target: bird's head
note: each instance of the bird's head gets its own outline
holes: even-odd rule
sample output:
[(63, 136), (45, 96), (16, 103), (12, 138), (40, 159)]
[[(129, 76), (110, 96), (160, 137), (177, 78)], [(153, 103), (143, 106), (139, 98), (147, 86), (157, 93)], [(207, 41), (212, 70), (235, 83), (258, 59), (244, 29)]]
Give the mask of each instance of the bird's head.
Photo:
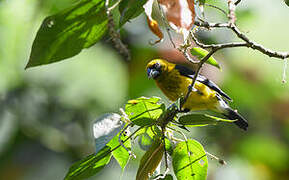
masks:
[(148, 63), (146, 68), (148, 77), (150, 80), (150, 78), (155, 79), (159, 78), (167, 69), (168, 63), (166, 60), (159, 59), (155, 59), (153, 60)]

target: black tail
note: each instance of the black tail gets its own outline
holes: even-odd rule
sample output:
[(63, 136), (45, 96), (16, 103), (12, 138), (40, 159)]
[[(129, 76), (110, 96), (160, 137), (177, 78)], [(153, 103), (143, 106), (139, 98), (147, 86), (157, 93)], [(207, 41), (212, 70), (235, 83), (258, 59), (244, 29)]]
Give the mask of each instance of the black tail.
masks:
[(228, 112), (224, 113), (224, 117), (225, 116), (231, 120), (236, 120), (236, 119), (238, 120), (234, 122), (238, 127), (244, 130), (247, 130), (248, 126), (248, 124), (247, 120), (244, 119), (241, 115), (237, 113), (237, 111), (230, 108), (226, 108), (226, 111)]

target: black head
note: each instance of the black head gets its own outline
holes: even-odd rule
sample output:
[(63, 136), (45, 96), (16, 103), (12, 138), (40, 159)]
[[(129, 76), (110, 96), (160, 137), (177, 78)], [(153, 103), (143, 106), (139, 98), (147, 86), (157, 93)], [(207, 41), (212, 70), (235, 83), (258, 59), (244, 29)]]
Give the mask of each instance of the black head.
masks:
[(161, 75), (162, 71), (162, 66), (160, 62), (156, 61), (151, 61), (147, 66), (147, 73), (149, 80), (150, 78), (154, 79), (158, 78)]

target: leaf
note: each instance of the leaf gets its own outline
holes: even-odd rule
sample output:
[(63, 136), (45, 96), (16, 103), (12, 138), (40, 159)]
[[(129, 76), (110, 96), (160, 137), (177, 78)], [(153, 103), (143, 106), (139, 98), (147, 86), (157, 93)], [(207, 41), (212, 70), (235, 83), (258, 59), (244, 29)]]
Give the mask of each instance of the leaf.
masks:
[(174, 180), (172, 175), (171, 174), (167, 174), (164, 178), (157, 178), (160, 180)]
[(159, 43), (163, 38), (163, 34), (159, 27), (158, 22), (152, 18), (152, 9), (154, 0), (148, 0), (144, 6), (143, 7), (145, 11), (145, 13), (147, 17), (147, 22), (150, 29), (155, 35), (159, 37), (159, 40), (155, 41), (153, 44)]
[(142, 97), (137, 99), (128, 101), (128, 102), (125, 106), (125, 111), (131, 121), (135, 124), (139, 126), (142, 126), (151, 125), (156, 122), (156, 121), (165, 110), (165, 105), (163, 104), (157, 104), (158, 101), (159, 103), (160, 98), (154, 97), (150, 98)]
[(115, 113), (111, 113), (109, 114), (105, 114), (97, 119), (93, 125), (93, 131), (96, 147), (96, 153), (101, 149), (112, 139), (118, 134), (123, 127), (124, 125), (121, 120), (121, 116)]
[(144, 133), (140, 135), (138, 141), (138, 143), (141, 149), (147, 151), (151, 146), (153, 142), (153, 137), (152, 137), (148, 134), (146, 133)]
[(289, 0), (284, 0), (284, 2), (285, 2), (288, 7), (289, 5)]
[(194, 4), (194, 0), (174, 0), (176, 1), (168, 0), (159, 0), (160, 5), (163, 6), (164, 11), (166, 15), (166, 17), (171, 27), (177, 32), (183, 34), (184, 38), (184, 40), (186, 40), (188, 36), (190, 31), (194, 24), (195, 15)]
[(199, 4), (202, 5), (204, 5), (206, 1), (207, 0), (199, 0)]
[(155, 140), (153, 144), (149, 150), (145, 153), (141, 159), (137, 174), (136, 179), (139, 180), (147, 180), (151, 174), (155, 171), (159, 164), (162, 158), (164, 151), (164, 145), (162, 144), (160, 139), (156, 140)]
[[(119, 164), (123, 171), (129, 160), (130, 156), (127, 150), (121, 146), (113, 151), (112, 152), (113, 157), (114, 157)], [(113, 149), (119, 145), (120, 145), (119, 140), (119, 134), (113, 138), (107, 145), (108, 146), (112, 149)], [(126, 148), (130, 150), (131, 148), (131, 143), (130, 139), (123, 143), (123, 144)], [(127, 140), (127, 137), (123, 132), (121, 139), (123, 142), (126, 138)]]
[(37, 33), (36, 37), (33, 43), (29, 61), (26, 68), (32, 67), (40, 65), (48, 64), (62, 60), (76, 55), (81, 52), (82, 49), (91, 47), (93, 45), (103, 37), (106, 32), (107, 28), (107, 18), (104, 5), (105, 1), (101, 0), (84, 0), (73, 6), (54, 15), (48, 17), (43, 21), (41, 26)]
[[(208, 53), (209, 52), (201, 48), (197, 47), (193, 47), (190, 51), (193, 56), (195, 56), (200, 60), (205, 57)], [(221, 68), (219, 64), (216, 60), (217, 59), (212, 58), (214, 57), (212, 55), (206, 62), (206, 63), (216, 67), (221, 70)]]
[(156, 126), (151, 126), (149, 127), (145, 127), (142, 132), (139, 133), (142, 133), (137, 136), (139, 136), (138, 138), (138, 142), (141, 149), (147, 151), (151, 146), (154, 141), (155, 138), (160, 137), (161, 137), (161, 133), (160, 129)]
[(215, 125), (220, 122), (233, 122), (236, 120), (230, 120), (217, 117), (205, 114), (188, 114), (181, 116), (179, 119), (179, 123), (186, 126), (190, 125), (191, 126), (202, 126), (211, 125)]
[(110, 148), (110, 147), (105, 146), (103, 149), (96, 154), (92, 154), (79, 161), (75, 163), (70, 167), (69, 171), (66, 175), (64, 179), (67, 180), (80, 180), (88, 178), (94, 175), (104, 168), (109, 162), (111, 157)]
[(179, 142), (173, 152), (172, 159), (173, 168), (176, 176), (178, 180), (184, 180), (182, 179), (191, 180), (206, 180), (208, 164), (208, 162), (206, 154), (201, 144), (194, 140), (190, 139), (187, 141)]
[(119, 5), (119, 10), (121, 15), (120, 22), (120, 27), (122, 26), (131, 19), (132, 19), (138, 16), (144, 11), (143, 6), (147, 1), (148, 0), (122, 0)]
[(169, 155), (172, 155), (173, 151), (173, 146), (170, 140), (166, 138), (165, 141), (165, 146), (166, 150)]

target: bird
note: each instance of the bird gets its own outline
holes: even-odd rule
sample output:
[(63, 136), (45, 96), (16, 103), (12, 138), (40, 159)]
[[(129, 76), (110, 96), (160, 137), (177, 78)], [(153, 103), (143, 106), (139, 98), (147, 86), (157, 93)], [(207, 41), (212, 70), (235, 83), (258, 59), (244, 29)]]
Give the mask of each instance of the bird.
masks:
[(248, 124), (247, 120), (240, 115), (237, 111), (232, 109), (229, 105), (227, 101), (232, 101), (232, 99), (224, 92), (213, 82), (202, 75), (198, 74), (195, 82), (194, 87), (188, 88), (191, 86), (195, 73), (194, 71), (189, 68), (185, 66), (171, 63), (166, 60), (162, 59), (153, 59), (147, 64), (146, 69), (147, 75), (149, 79), (154, 79), (157, 85), (169, 100), (173, 101), (173, 102), (186, 95), (189, 89), (191, 90), (190, 94), (187, 99), (183, 105), (181, 110), (185, 112), (194, 111), (211, 111), (219, 113), (223, 115), (227, 118), (231, 120), (235, 120), (234, 123), (240, 128), (244, 130), (248, 130)]

